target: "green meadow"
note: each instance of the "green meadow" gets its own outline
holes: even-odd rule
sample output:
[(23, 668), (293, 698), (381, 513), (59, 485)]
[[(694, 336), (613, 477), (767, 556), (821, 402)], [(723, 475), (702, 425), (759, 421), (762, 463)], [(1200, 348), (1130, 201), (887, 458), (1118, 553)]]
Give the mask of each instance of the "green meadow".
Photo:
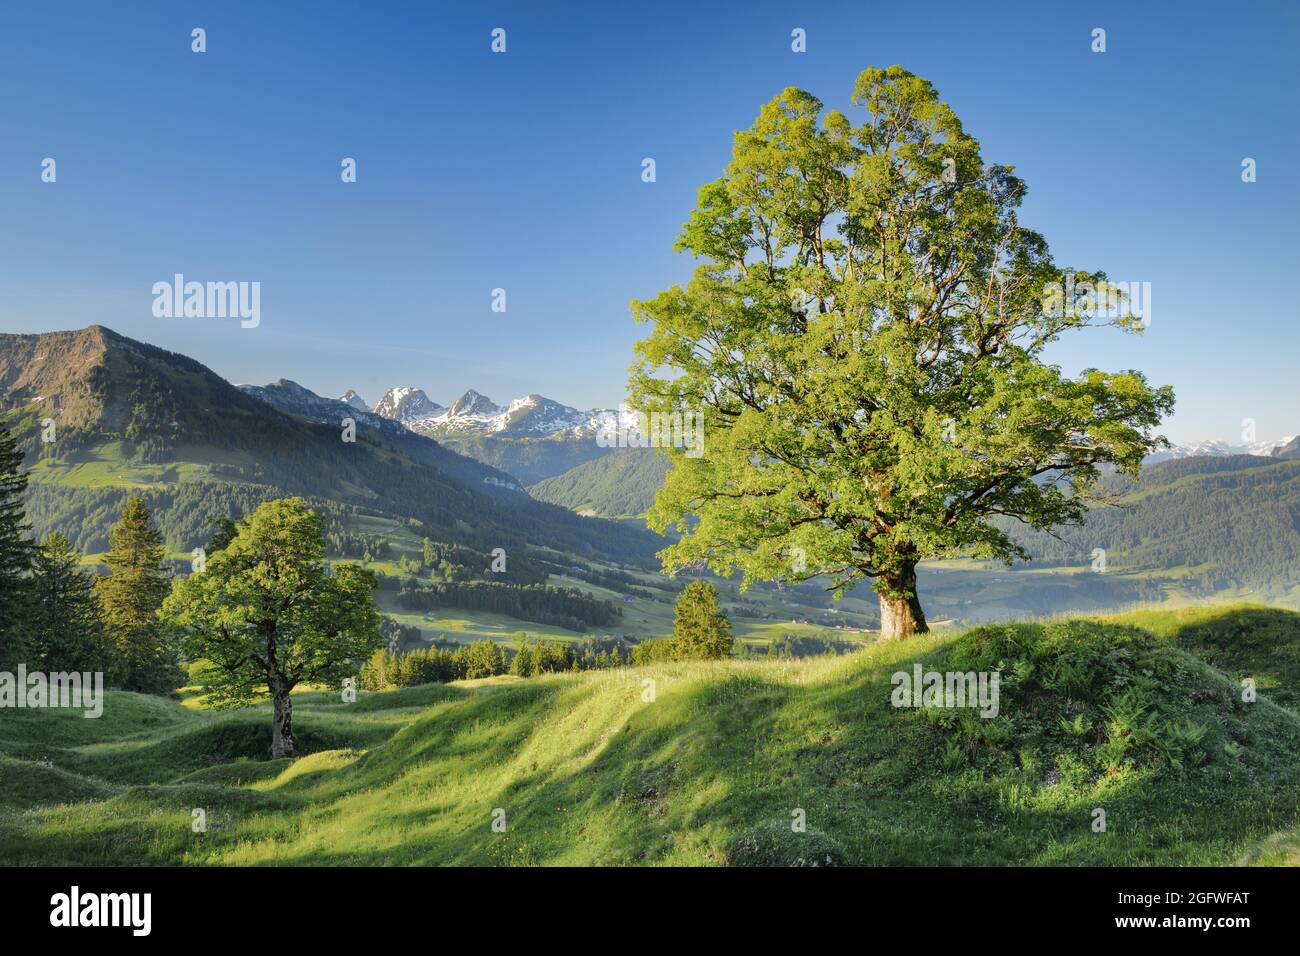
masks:
[[(300, 758), (268, 760), (268, 706), (209, 711), (191, 690), (178, 701), (110, 691), (100, 720), (69, 711), (9, 710), (0, 713), (0, 863), (89, 865), (528, 864), (1216, 865), (1300, 863), (1300, 614), (1262, 606), (1235, 605), (947, 630), (834, 657), (671, 664), (525, 679), (504, 678), (363, 694), (349, 704), (338, 691), (309, 690), (294, 696)], [(998, 670), (1002, 676), (999, 717), (986, 721), (970, 709), (894, 707), (891, 675), (919, 663), (927, 670)], [(1248, 677), (1259, 688), (1257, 701), (1242, 701), (1241, 680)]]

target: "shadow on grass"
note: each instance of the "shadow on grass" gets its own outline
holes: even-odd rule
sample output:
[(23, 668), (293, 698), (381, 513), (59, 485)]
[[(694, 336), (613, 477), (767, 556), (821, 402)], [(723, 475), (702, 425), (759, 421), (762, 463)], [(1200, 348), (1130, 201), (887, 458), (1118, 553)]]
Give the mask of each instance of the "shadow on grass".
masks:
[(1300, 712), (1300, 613), (1276, 608), (1260, 606), (1231, 608), (1218, 612), (1208, 609), (1203, 617), (1175, 628), (1170, 635), (1178, 646), (1239, 682), (1247, 678), (1253, 679), (1259, 691), (1275, 703), (1293, 711)]
[[(793, 834), (797, 819), (851, 863), (885, 865), (1222, 863), (1238, 859), (1247, 843), (1296, 820), (1300, 804), (1300, 723), (1274, 706), (1217, 711), (1236, 751), (1218, 751), (1200, 768), (1138, 767), (1130, 772), (1060, 780), (1056, 720), (1039, 718), (1030, 699), (1006, 716), (1029, 726), (1039, 753), (1018, 753), (1012, 743), (991, 739), (954, 751), (955, 729), (919, 711), (892, 707), (890, 675), (917, 660), (942, 671), (958, 635), (927, 638), (816, 664), (670, 665), (578, 677), (554, 677), (475, 690), (431, 687), (363, 697), (364, 715), (426, 707), (410, 724), (381, 723), (339, 707), (330, 695), (304, 695), (298, 709), (303, 750), (369, 750), (361, 755), (308, 757), (299, 776), (278, 761), (274, 773), (247, 769), (269, 744), (269, 722), (262, 710), (230, 715), (152, 741), (82, 748), (101, 762), (130, 761), (159, 781), (189, 775), (186, 787), (136, 787), (105, 802), (28, 812), (19, 826), (0, 822), (0, 860), (27, 839), (21, 859), (34, 857), (31, 840), (50, 839), (48, 862), (195, 862), (292, 865), (609, 864), (726, 863), (729, 843), (740, 833)], [(1242, 666), (1287, 688), (1295, 676), (1280, 640), (1294, 647), (1299, 615), (1252, 609), (1186, 621), (1167, 636), (1207, 663), (1235, 675)], [(1178, 714), (1208, 716), (1231, 700), (1232, 685), (1187, 661), (1196, 674), (1187, 687), (1161, 689)], [(201, 798), (218, 807), (213, 829), (199, 840), (189, 835), (185, 804)], [(1108, 831), (1093, 832), (1093, 810), (1106, 810)], [(653, 703), (641, 698), (647, 676), (658, 681)], [(230, 769), (200, 770), (208, 753)], [(496, 810), (504, 811), (504, 830), (492, 829)]]

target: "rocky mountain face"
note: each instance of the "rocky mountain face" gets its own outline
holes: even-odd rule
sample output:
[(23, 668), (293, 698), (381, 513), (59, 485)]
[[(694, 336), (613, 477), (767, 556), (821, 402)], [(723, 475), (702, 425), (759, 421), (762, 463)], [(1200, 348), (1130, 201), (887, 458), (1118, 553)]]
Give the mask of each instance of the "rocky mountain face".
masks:
[(433, 402), (419, 389), (406, 387), (390, 390), (373, 409), (377, 415), (399, 423), (410, 431), (436, 439), (447, 448), (508, 473), (526, 485), (559, 475), (580, 464), (605, 456), (609, 450), (595, 441), (598, 431), (617, 421), (618, 412), (603, 409), (579, 410), (532, 392), (501, 407), (477, 390), (468, 390), (445, 407)]
[[(441, 406), (431, 401), (421, 389), (410, 387), (399, 387), (391, 389), (385, 393), (374, 407), (373, 412), (385, 418), (401, 421), (408, 421), (437, 414), (443, 410)], [(349, 389), (350, 394), (356, 394)]]
[[(437, 436), (471, 433), (489, 435), (542, 438), (559, 437), (582, 437), (593, 435), (602, 422), (610, 421), (616, 413), (605, 409), (581, 410), (534, 393), (515, 399), (505, 406), (497, 405), (488, 397), (472, 389), (467, 391), (445, 407), (431, 401), (422, 390), (410, 387), (390, 389), (373, 409), (376, 414), (402, 422), (416, 431)], [(348, 395), (356, 396), (350, 389)]]
[(351, 389), (349, 389), (338, 399), (362, 411), (368, 412), (371, 410), (369, 405), (358, 393)]

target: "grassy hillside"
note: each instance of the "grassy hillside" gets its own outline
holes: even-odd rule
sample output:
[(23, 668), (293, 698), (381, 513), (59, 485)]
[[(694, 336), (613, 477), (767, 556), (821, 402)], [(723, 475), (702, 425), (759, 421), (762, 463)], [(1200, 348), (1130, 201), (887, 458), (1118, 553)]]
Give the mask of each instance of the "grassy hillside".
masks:
[(1300, 640), (1297, 635), (1298, 614), (1260, 605), (1199, 605), (1172, 611), (1136, 611), (1110, 620), (1140, 627), (1160, 637), (1175, 640), (1180, 648), (1238, 681), (1252, 678), (1260, 692), (1279, 705), (1300, 713)]
[(667, 461), (655, 449), (620, 449), (602, 457), (582, 464), (560, 475), (546, 479), (530, 487), (529, 492), (534, 498), (584, 513), (608, 517), (622, 517), (643, 515), (652, 504), (656, 492), (663, 483), (669, 467)]
[[(1300, 804), (1300, 718), (1266, 699), (1243, 705), (1235, 682), (1197, 658), (1210, 647), (1229, 671), (1273, 661), (1279, 690), (1294, 686), (1300, 615), (1260, 608), (1235, 607), (1145, 620), (1148, 631), (1117, 620), (999, 626), (877, 647), (836, 659), (695, 664), (409, 689), (342, 702), (336, 694), (304, 693), (295, 698), (302, 742), (311, 753), (294, 761), (262, 759), (270, 734), (264, 707), (219, 714), (128, 694), (113, 694), (100, 721), (49, 711), (6, 712), (0, 734), (0, 863), (283, 864), (686, 864), (828, 862), (883, 864), (1206, 864), (1295, 862)], [(890, 705), (890, 675), (919, 659), (933, 669), (1001, 669), (1001, 716), (984, 721), (968, 711), (898, 709)], [(207, 833), (190, 830), (195, 807), (207, 810)], [(1107, 833), (1092, 832), (1093, 809), (1107, 811)], [(806, 812), (807, 833), (790, 831), (795, 810)], [(1248, 645), (1267, 632), (1266, 661)], [(490, 828), (497, 809), (505, 811), (505, 832)], [(646, 680), (655, 681), (656, 700), (642, 700)]]

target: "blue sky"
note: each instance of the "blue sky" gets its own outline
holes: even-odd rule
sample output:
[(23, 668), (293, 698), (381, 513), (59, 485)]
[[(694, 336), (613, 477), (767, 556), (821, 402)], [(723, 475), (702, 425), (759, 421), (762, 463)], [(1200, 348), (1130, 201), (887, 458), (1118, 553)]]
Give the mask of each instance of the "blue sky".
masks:
[[(236, 383), (288, 377), (329, 396), (353, 386), (372, 402), (390, 385), (419, 385), (444, 404), (471, 386), (501, 402), (532, 390), (580, 407), (618, 404), (637, 332), (627, 302), (688, 278), (692, 262), (670, 249), (701, 184), (721, 174), (732, 138), (781, 87), (798, 85), (843, 110), (861, 68), (898, 63), (932, 80), (982, 144), (985, 161), (1012, 163), (1030, 187), (1022, 219), (1047, 235), (1057, 261), (1153, 284), (1152, 324), (1144, 338), (1093, 332), (1053, 354), (1064, 367), (1138, 368), (1179, 394), (1169, 437), (1238, 440), (1242, 418), (1254, 418), (1260, 439), (1300, 432), (1296, 224), (1300, 214), (1300, 5), (1289, 1), (1224, 3), (810, 4), (744, 2), (620, 4), (59, 3), (6, 1), (0, 21), (0, 331), (45, 331), (97, 323), (197, 358)], [(262, 325), (248, 330), (227, 319), (155, 319), (150, 287), (179, 271), (191, 279), (261, 281)], [(357, 158), (358, 183), (340, 183), (342, 157)], [(191, 53), (190, 29), (207, 29), (208, 53)], [(490, 53), (490, 30), (507, 29), (507, 54)], [(40, 161), (57, 159), (58, 183), (40, 183)], [(791, 53), (790, 30), (807, 30), (808, 53)], [(492, 288), (507, 289), (507, 313), (489, 311)], [(1107, 29), (1107, 53), (1090, 52), (1092, 28)], [(1258, 182), (1241, 183), (1242, 158), (1258, 161)], [(642, 183), (640, 161), (655, 158), (658, 182)]]

